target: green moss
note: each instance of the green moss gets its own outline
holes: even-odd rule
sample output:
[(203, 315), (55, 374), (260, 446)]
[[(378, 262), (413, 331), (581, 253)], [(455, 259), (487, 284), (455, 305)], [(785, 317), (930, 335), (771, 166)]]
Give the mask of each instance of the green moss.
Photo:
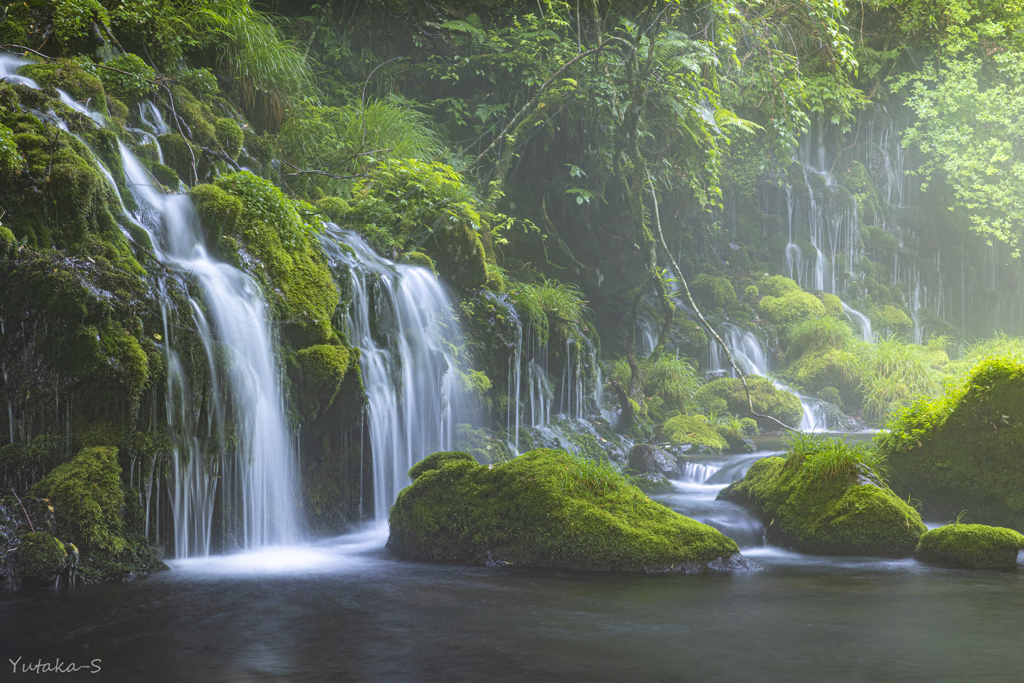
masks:
[[(799, 398), (792, 394), (778, 389), (767, 378), (748, 376), (746, 380), (754, 410), (759, 413), (773, 417), (792, 427), (799, 425), (803, 412)], [(726, 411), (738, 415), (746, 415), (750, 412), (747, 397), (739, 378), (721, 378), (712, 381), (700, 388), (695, 395), (696, 402), (707, 410), (720, 409), (720, 402), (724, 402)], [(758, 425), (764, 430), (775, 430), (779, 427), (774, 421), (757, 418)]]
[(904, 311), (891, 305), (886, 305), (873, 312), (872, 321), (875, 327), (906, 337), (911, 334), (913, 327), (913, 321)]
[(787, 458), (773, 457), (758, 460), (741, 481), (729, 486), (719, 494), (720, 498), (752, 506), (758, 510), (766, 525), (769, 540), (804, 552), (835, 555), (859, 555), (904, 557), (912, 554), (925, 527), (917, 511), (886, 488), (876, 485), (877, 479), (870, 470), (860, 465), (855, 454), (851, 456), (842, 442), (823, 440), (803, 451), (791, 451)]
[(718, 277), (702, 273), (694, 278), (692, 285), (693, 293), (701, 302), (714, 308), (721, 309), (735, 302), (737, 297), (731, 282), (726, 277)]
[(224, 199), (224, 195), (213, 191), (205, 191), (200, 200), (208, 206), (200, 208), (200, 214), (208, 231), (216, 229), (209, 219), (230, 214), (235, 220), (231, 223), (224, 221), (223, 230), (235, 236), (260, 266), (250, 273), (263, 284), (263, 290), (279, 318), (288, 322), (285, 330), (294, 346), (300, 347), (329, 343), (336, 338), (330, 322), (339, 301), (339, 292), (319, 245), (317, 236), (323, 225), (313, 207), (289, 200), (273, 183), (248, 172), (227, 174), (217, 179), (215, 187), (241, 201), (241, 212), (235, 215), (237, 204)]
[(61, 0), (55, 4), (53, 15), (53, 25), (55, 34), (58, 40), (66, 46), (74, 44), (87, 36), (93, 24), (105, 25), (109, 26), (110, 18), (106, 9), (96, 0)]
[(68, 148), (60, 148), (53, 154), (48, 190), (56, 208), (56, 225), (62, 234), (62, 240), (74, 244), (82, 241), (87, 231), (96, 225), (96, 203), (102, 199), (101, 193), (105, 186), (102, 177), (93, 168), (91, 164)]
[(469, 424), (456, 424), (454, 446), (459, 449), (472, 455), (478, 462), (486, 464), (509, 461), (514, 455), (506, 441), (490, 432), (489, 430), (476, 428)]
[(66, 91), (76, 101), (87, 103), (92, 110), (103, 112), (107, 110), (106, 94), (101, 79), (85, 71), (80, 64), (68, 59), (62, 59), (51, 62), (25, 66), (22, 73), (38, 82), (41, 86), (59, 88)]
[(215, 117), (212, 110), (200, 102), (187, 90), (178, 85), (171, 88), (171, 92), (175, 100), (175, 110), (186, 122), (190, 131), (191, 140), (198, 145), (209, 147), (216, 147), (218, 142), (216, 130), (213, 123)]
[(168, 133), (158, 137), (158, 141), (165, 161), (180, 177), (185, 179), (190, 185), (195, 179), (195, 173), (193, 169), (193, 153), (198, 161), (198, 152), (192, 149), (190, 144), (178, 133)]
[(84, 449), (73, 459), (50, 472), (45, 478), (33, 486), (32, 491), (35, 496), (49, 499), (54, 506), (58, 532), (84, 550), (119, 552), (125, 549), (125, 541), (121, 537), (123, 526), (121, 511), (123, 500), (119, 482), (120, 468), (117, 459), (117, 449), (112, 447), (93, 447)]
[(401, 258), (400, 262), (429, 269), (432, 272), (436, 274), (435, 264), (431, 258), (422, 252), (415, 251), (405, 253)]
[(172, 190), (176, 190), (179, 186), (181, 181), (178, 175), (173, 168), (159, 163), (154, 163), (151, 168), (151, 172), (156, 179), (163, 185)]
[(843, 318), (845, 314), (842, 305), (842, 300), (836, 295), (826, 293), (822, 293), (820, 297), (825, 309), (826, 315), (838, 318)]
[(204, 68), (199, 68), (195, 69), (186, 69), (177, 77), (178, 82), (194, 95), (201, 101), (209, 102), (214, 97), (219, 94), (219, 88), (217, 79), (215, 75), (211, 70)]
[(227, 154), (233, 158), (237, 159), (241, 151), (243, 143), (244, 137), (243, 131), (235, 120), (228, 118), (217, 118), (214, 123), (216, 137), (221, 146)]
[(409, 473), (416, 480), (400, 494), (390, 514), (391, 535), (387, 545), (407, 558), (489, 565), (505, 565), (597, 571), (695, 571), (711, 567), (721, 568), (736, 559), (737, 545), (718, 531), (654, 503), (607, 465), (600, 465), (558, 451), (537, 450), (489, 468), (477, 465), (467, 453), (433, 456)]
[(350, 209), (349, 205), (343, 198), (327, 196), (318, 200), (315, 205), (317, 209), (324, 213), (333, 221), (338, 221), (347, 214)]
[(918, 498), (932, 511), (949, 519), (965, 509), (973, 522), (1024, 531), (1024, 370), (1024, 363), (1012, 357), (998, 357), (979, 362), (967, 378), (952, 382), (944, 395), (934, 398), (922, 398), (890, 419), (887, 430), (876, 437), (879, 451), (886, 456), (891, 486), (900, 495)]
[(795, 291), (780, 297), (768, 295), (763, 297), (759, 303), (760, 313), (771, 322), (780, 325), (792, 325), (808, 318), (820, 317), (826, 315), (826, 309), (822, 302), (812, 294), (800, 291)]
[(153, 82), (156, 76), (154, 71), (140, 56), (130, 53), (125, 53), (111, 60), (106, 65), (112, 69), (99, 69), (99, 76), (109, 93), (126, 104), (133, 105), (140, 102), (156, 91), (157, 87)]
[(470, 224), (464, 222), (452, 225), (447, 225), (434, 229), (430, 237), (424, 244), (422, 248), (425, 254), (433, 260), (438, 272), (445, 276), (455, 285), (463, 289), (473, 289), (484, 286), (488, 279), (483, 246), (479, 235)]
[(969, 568), (990, 569), (1012, 569), (1016, 567), (1019, 550), (1024, 550), (1024, 535), (1010, 529), (973, 524), (953, 524), (928, 531), (921, 536), (915, 555), (921, 561)]
[(68, 556), (63, 544), (58, 539), (47, 533), (41, 532), (31, 532), (22, 536), (14, 564), (14, 571), (19, 580), (26, 583), (52, 583), (55, 578), (63, 569)]
[(16, 173), (21, 170), (25, 162), (18, 148), (13, 131), (0, 123), (0, 177), (5, 179), (9, 178)]
[(309, 347), (296, 352), (293, 356), (293, 364), (295, 372), (289, 373), (296, 385), (296, 398), (300, 413), (306, 419), (312, 420), (322, 416), (334, 401), (343, 383), (351, 362), (349, 350), (343, 346), (321, 344)]
[(663, 426), (661, 430), (664, 436), (676, 447), (691, 446), (696, 452), (707, 451), (721, 452), (728, 449), (729, 445), (726, 439), (702, 416), (679, 415), (669, 419)]
[(798, 293), (802, 291), (799, 285), (792, 279), (779, 275), (763, 277), (759, 283), (759, 290), (762, 295), (780, 298), (792, 293)]
[(759, 290), (757, 286), (753, 285), (750, 285), (745, 288), (745, 294), (748, 299), (752, 302), (757, 302), (759, 298)]

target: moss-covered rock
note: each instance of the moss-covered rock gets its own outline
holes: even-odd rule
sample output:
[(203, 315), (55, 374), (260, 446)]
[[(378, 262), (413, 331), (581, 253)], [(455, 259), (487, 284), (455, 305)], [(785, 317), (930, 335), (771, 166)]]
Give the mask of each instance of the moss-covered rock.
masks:
[(808, 292), (796, 291), (781, 297), (765, 296), (759, 302), (760, 313), (771, 322), (778, 325), (791, 325), (808, 318), (819, 317), (826, 314), (825, 305), (816, 297)]
[(740, 557), (735, 542), (710, 527), (680, 515), (652, 501), (610, 468), (560, 451), (537, 450), (493, 467), (478, 466), (468, 454), (437, 454), (409, 472), (415, 481), (401, 493), (391, 511), (389, 547), (409, 559), (455, 562), (476, 565), (534, 567), (595, 571), (686, 572), (747, 568), (751, 565)]
[(241, 152), (244, 139), (244, 134), (237, 122), (229, 118), (217, 118), (214, 123), (216, 137), (221, 146), (227, 154), (233, 158), (237, 158)]
[(63, 543), (53, 536), (44, 532), (31, 532), (22, 536), (17, 551), (14, 567), (15, 574), (19, 582), (25, 584), (42, 584), (53, 583), (55, 577), (61, 573), (65, 566), (68, 556)]
[(719, 494), (719, 498), (747, 505), (757, 510), (766, 525), (767, 537), (773, 543), (815, 554), (905, 557), (912, 554), (925, 528), (917, 511), (878, 483), (877, 479), (855, 462), (830, 462), (837, 445), (826, 442), (807, 453), (791, 452), (787, 458), (773, 457), (758, 460), (741, 481), (729, 486)]
[(293, 361), (294, 372), (290, 373), (296, 390), (295, 396), (301, 416), (306, 419), (316, 419), (329, 409), (342, 386), (351, 361), (349, 349), (336, 345), (321, 344), (301, 349), (294, 354)]
[[(773, 417), (792, 427), (798, 426), (804, 412), (799, 398), (793, 394), (776, 388), (769, 379), (759, 377), (749, 376), (745, 378), (755, 412)], [(726, 411), (736, 415), (747, 415), (749, 411), (747, 395), (739, 378), (721, 378), (712, 381), (701, 387), (695, 395), (696, 402), (707, 409), (721, 409), (723, 402)], [(759, 427), (766, 430), (778, 430), (778, 423), (762, 418), (755, 418)]]
[(923, 399), (894, 416), (876, 440), (880, 452), (886, 456), (892, 488), (900, 495), (918, 498), (938, 514), (951, 518), (966, 509), (973, 522), (1011, 528), (1024, 533), (1024, 363), (1011, 357), (997, 357), (980, 362), (965, 380), (955, 384), (941, 397)]
[(825, 309), (826, 314), (833, 317), (840, 318), (844, 317), (844, 310), (842, 306), (842, 301), (837, 295), (826, 293), (822, 293), (819, 297)]
[(181, 181), (176, 171), (170, 167), (160, 163), (154, 163), (151, 168), (151, 172), (154, 178), (163, 185), (173, 190), (177, 190)]
[(94, 447), (84, 449), (72, 460), (56, 468), (32, 488), (34, 495), (51, 500), (58, 520), (58, 533), (74, 543), (84, 551), (95, 550), (119, 552), (125, 548), (121, 510), (123, 499), (120, 487), (120, 468), (117, 458), (117, 449), (112, 447)]
[(974, 524), (953, 524), (928, 531), (921, 536), (915, 555), (921, 561), (968, 568), (991, 569), (1011, 569), (1016, 567), (1018, 554), (1024, 547), (1024, 535), (1010, 529)]
[(694, 278), (692, 285), (694, 295), (703, 303), (716, 309), (721, 309), (735, 302), (737, 297), (731, 282), (727, 278), (701, 273)]
[(729, 448), (728, 441), (702, 416), (678, 415), (667, 420), (661, 428), (662, 435), (676, 447), (697, 452), (722, 452)]
[(51, 62), (25, 66), (22, 73), (35, 80), (43, 87), (59, 88), (65, 91), (75, 100), (86, 104), (90, 109), (101, 112), (106, 112), (107, 106), (105, 90), (100, 78), (85, 71), (79, 63), (69, 59), (61, 59)]

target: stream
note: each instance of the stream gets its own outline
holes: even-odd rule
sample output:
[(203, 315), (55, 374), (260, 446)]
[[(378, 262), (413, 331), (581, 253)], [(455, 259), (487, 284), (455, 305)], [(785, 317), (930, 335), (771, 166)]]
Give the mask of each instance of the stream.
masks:
[(713, 500), (718, 490), (772, 450), (750, 454), (693, 460), (663, 503), (725, 531), (765, 570), (727, 575), (671, 576), (615, 575), (449, 566), (398, 561), (385, 547), (386, 529), (379, 526), (310, 545), (265, 548), (248, 553), (171, 561), (172, 570), (137, 582), (21, 592), (0, 597), (0, 660), (88, 663), (97, 658), (107, 681), (622, 681), (1018, 681), (1024, 668), (1019, 619), (1024, 610), (1024, 572), (945, 570), (911, 560), (809, 556), (763, 545), (760, 522), (741, 507)]

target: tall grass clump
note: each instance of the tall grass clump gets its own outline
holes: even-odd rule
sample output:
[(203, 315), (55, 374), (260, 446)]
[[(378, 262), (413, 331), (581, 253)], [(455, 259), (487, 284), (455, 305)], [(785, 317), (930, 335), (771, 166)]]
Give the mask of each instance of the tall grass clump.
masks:
[(939, 388), (940, 373), (933, 367), (928, 349), (919, 345), (903, 343), (896, 335), (886, 339), (882, 339), (872, 346), (862, 384), (865, 417), (879, 423), (895, 410), (911, 404), (918, 396), (934, 394)]
[(791, 469), (800, 469), (809, 479), (826, 484), (840, 482), (855, 474), (865, 475), (880, 481), (884, 461), (875, 448), (869, 444), (858, 444), (835, 438), (825, 438), (808, 434), (799, 433), (792, 436), (788, 445), (786, 466)]
[(250, 116), (272, 130), (278, 129), (287, 117), (292, 103), (314, 93), (312, 72), (304, 52), (286, 38), (270, 16), (253, 8), (248, 0), (205, 0), (185, 6), (189, 8), (183, 23), (195, 32), (204, 46), (215, 51), (217, 61), (231, 79), (233, 93)]

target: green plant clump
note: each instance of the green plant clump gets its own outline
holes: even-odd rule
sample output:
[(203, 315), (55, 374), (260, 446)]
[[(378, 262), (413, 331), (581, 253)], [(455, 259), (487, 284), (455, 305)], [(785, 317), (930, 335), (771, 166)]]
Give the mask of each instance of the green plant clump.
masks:
[(128, 105), (132, 105), (140, 102), (156, 91), (154, 70), (143, 61), (141, 57), (131, 53), (127, 53), (110, 60), (106, 65), (111, 69), (101, 69), (99, 75), (107, 91), (119, 100)]
[(726, 438), (702, 416), (677, 415), (666, 421), (661, 430), (665, 438), (677, 447), (691, 446), (696, 452), (706, 451), (719, 452), (727, 450), (730, 446)]
[(940, 528), (930, 530), (921, 536), (915, 555), (921, 561), (969, 568), (986, 569), (1012, 569), (1016, 567), (1018, 554), (1024, 547), (1024, 535), (1010, 529), (974, 524), (951, 524)]
[(917, 511), (886, 488), (872, 468), (875, 461), (870, 452), (838, 440), (805, 438), (796, 440), (786, 457), (768, 457), (756, 462), (741, 481), (729, 486), (719, 494), (719, 498), (751, 506), (757, 510), (766, 524), (768, 537), (772, 542), (814, 554), (903, 557), (911, 555), (925, 529)]
[(715, 529), (682, 516), (650, 500), (610, 466), (569, 455), (562, 451), (540, 449), (491, 467), (480, 466), (466, 453), (435, 453), (409, 471), (414, 483), (401, 492), (391, 511), (389, 547), (410, 559), (457, 562), (473, 565), (535, 567), (596, 571), (658, 572), (688, 572), (742, 568), (750, 565), (739, 558), (736, 544)]

